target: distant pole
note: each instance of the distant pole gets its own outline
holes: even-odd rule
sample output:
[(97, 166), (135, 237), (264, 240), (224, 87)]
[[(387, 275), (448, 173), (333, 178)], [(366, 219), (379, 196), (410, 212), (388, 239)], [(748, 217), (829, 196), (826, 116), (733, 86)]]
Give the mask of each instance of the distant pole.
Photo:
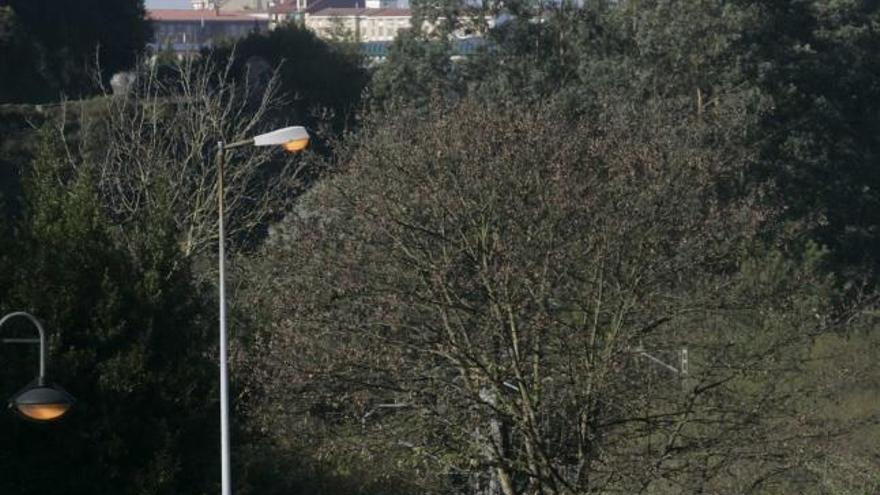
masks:
[(689, 364), (688, 359), (688, 348), (682, 348), (680, 352), (680, 373), (683, 377), (687, 377), (688, 373)]
[(225, 275), (225, 241), (224, 218), (224, 177), (225, 145), (223, 141), (218, 141), (217, 146), (217, 161), (218, 215), (218, 244), (219, 252), (218, 256), (219, 282), (219, 355), (220, 377), (220, 408), (221, 430), (221, 480), (222, 495), (231, 495), (230, 476), (230, 454), (228, 401), (227, 338)]

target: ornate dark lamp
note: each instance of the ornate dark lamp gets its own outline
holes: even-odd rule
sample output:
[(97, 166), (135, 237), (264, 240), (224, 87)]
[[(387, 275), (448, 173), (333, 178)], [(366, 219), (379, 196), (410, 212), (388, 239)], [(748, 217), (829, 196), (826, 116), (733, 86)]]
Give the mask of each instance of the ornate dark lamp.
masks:
[(39, 334), (39, 339), (23, 339), (17, 338), (3, 339), (2, 343), (27, 344), (40, 344), (39, 371), (38, 377), (22, 389), (9, 400), (9, 407), (22, 417), (29, 420), (39, 422), (47, 422), (57, 420), (64, 416), (71, 408), (75, 402), (74, 398), (59, 386), (47, 380), (45, 374), (45, 362), (46, 350), (45, 333), (41, 324), (35, 317), (25, 312), (13, 312), (0, 319), (0, 330), (8, 320), (17, 316), (26, 318), (35, 326)]

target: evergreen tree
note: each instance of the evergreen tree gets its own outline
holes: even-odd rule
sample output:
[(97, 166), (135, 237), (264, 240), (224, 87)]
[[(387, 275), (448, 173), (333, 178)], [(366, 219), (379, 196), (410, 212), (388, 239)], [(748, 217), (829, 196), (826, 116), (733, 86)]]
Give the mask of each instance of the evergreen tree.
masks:
[[(755, 159), (741, 171), (752, 180), (752, 188), (765, 190), (764, 198), (785, 211), (785, 228), (796, 226), (812, 239), (830, 249), (830, 261), (853, 277), (875, 277), (878, 271), (880, 191), (880, 175), (874, 166), (880, 149), (880, 120), (877, 52), (880, 47), (880, 4), (864, 1), (653, 0), (599, 1), (575, 7), (566, 2), (556, 6), (514, 1), (489, 14), (502, 13), (497, 26), (488, 32), (491, 49), (462, 64), (451, 64), (441, 53), (438, 64), (418, 50), (396, 50), (374, 80), (374, 94), (386, 100), (388, 93), (421, 108), (429, 96), (445, 98), (470, 93), (499, 105), (529, 105), (555, 96), (569, 114), (594, 115), (611, 100), (636, 107), (658, 104), (686, 119), (695, 114), (737, 130), (742, 148), (750, 150)], [(429, 13), (446, 4), (424, 3)]]
[(56, 90), (46, 76), (47, 70), (45, 48), (27, 31), (14, 11), (9, 6), (0, 6), (0, 51), (3, 55), (0, 59), (0, 102), (21, 101), (50, 98)]
[[(216, 438), (211, 401), (214, 379), (201, 289), (192, 285), (188, 265), (180, 254), (165, 211), (146, 212), (125, 245), (119, 243), (99, 204), (88, 166), (76, 168), (65, 162), (63, 152), (45, 137), (27, 182), (26, 214), (4, 253), (5, 270), (0, 288), (1, 311), (26, 310), (41, 318), (50, 336), (49, 373), (79, 400), (68, 418), (55, 425), (32, 425), (7, 415), (2, 416), (4, 453), (0, 460), (0, 492), (22, 494), (123, 494), (198, 493), (207, 489), (208, 465), (213, 466)], [(2, 388), (12, 391), (26, 379), (35, 357), (32, 353), (12, 360), (4, 369)]]
[(234, 74), (238, 77), (265, 84), (274, 69), (278, 71), (279, 92), (284, 103), (279, 113), (283, 113), (288, 121), (315, 128), (328, 124), (333, 132), (339, 134), (354, 125), (356, 113), (360, 109), (362, 92), (368, 81), (368, 72), (363, 67), (360, 55), (345, 44), (329, 44), (315, 36), (313, 32), (294, 23), (289, 23), (266, 33), (253, 33), (233, 46), (228, 46), (215, 50), (208, 55), (216, 67), (223, 67), (229, 59), (234, 58)]
[[(27, 85), (17, 84), (18, 78), (0, 78), (0, 88), (5, 86), (1, 102), (38, 102), (56, 100), (60, 93), (76, 97), (94, 93), (95, 71), (106, 81), (116, 72), (130, 68), (152, 35), (150, 26), (146, 19), (143, 0), (81, 0), (74, 3), (58, 0), (8, 0), (6, 10), (14, 13), (16, 25), (16, 49), (9, 52), (13, 56), (8, 59), (4, 49), (1, 65), (10, 64), (7, 70), (17, 75), (36, 74)], [(0, 19), (0, 39), (2, 35), (4, 21)]]

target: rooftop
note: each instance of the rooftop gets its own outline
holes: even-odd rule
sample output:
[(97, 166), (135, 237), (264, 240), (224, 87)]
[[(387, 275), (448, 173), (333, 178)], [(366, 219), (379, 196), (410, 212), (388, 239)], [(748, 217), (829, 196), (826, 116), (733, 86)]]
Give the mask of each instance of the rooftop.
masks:
[(277, 5), (273, 6), (268, 9), (269, 12), (275, 14), (288, 14), (297, 12), (300, 9), (298, 9), (296, 0), (287, 0)]
[[(410, 16), (410, 9), (386, 8), (374, 8), (368, 9), (364, 8), (367, 0), (309, 0), (308, 5), (304, 10), (311, 14), (345, 16), (351, 15), (368, 16)], [(269, 12), (275, 14), (291, 14), (299, 11), (296, 0), (284, 0), (284, 1), (270, 8)]]
[(252, 13), (241, 11), (222, 11), (218, 13), (211, 9), (147, 9), (147, 18), (152, 21), (162, 21), (223, 22), (264, 21), (265, 19)]
[(320, 10), (328, 9), (347, 8), (354, 8), (364, 4), (366, 0), (316, 0), (314, 1), (310, 1), (307, 10), (310, 13), (316, 12)]
[(325, 8), (320, 10), (311, 11), (311, 16), (349, 16), (372, 17), (411, 17), (411, 9), (391, 8)]

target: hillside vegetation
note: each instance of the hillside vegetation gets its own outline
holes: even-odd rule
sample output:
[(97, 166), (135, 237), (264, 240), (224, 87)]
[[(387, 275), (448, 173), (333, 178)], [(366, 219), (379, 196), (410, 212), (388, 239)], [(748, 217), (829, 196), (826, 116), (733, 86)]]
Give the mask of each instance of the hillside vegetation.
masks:
[[(611, 0), (552, 6), (518, 2), (413, 1), (414, 20), (436, 23), (432, 32), (406, 31), (394, 42), (387, 61), (367, 71), (350, 46), (328, 45), (293, 24), (186, 61), (162, 55), (150, 63), (119, 63), (137, 75), (125, 94), (106, 93), (98, 78), (69, 87), (74, 98), (19, 99), (0, 108), (0, 314), (23, 309), (41, 317), (50, 333), (50, 374), (79, 400), (65, 422), (39, 426), (0, 416), (0, 494), (214, 494), (219, 486), (216, 366), (216, 141), (232, 142), (287, 125), (307, 125), (314, 136), (310, 150), (293, 156), (271, 148), (230, 150), (225, 187), (230, 273), (234, 493), (242, 494), (465, 494), (472, 495), (689, 494), (874, 494), (880, 492), (880, 387), (877, 283), (880, 275), (880, 58), (880, 4), (865, 0)], [(31, 378), (33, 355), (4, 347), (0, 390), (13, 391)], [(486, 37), (484, 50), (465, 59), (451, 56), (455, 35), (465, 32)], [(3, 29), (29, 30), (16, 2), (0, 10), (0, 47), (12, 46)], [(15, 45), (18, 55), (50, 44)], [(503, 19), (490, 30), (484, 18)]]

